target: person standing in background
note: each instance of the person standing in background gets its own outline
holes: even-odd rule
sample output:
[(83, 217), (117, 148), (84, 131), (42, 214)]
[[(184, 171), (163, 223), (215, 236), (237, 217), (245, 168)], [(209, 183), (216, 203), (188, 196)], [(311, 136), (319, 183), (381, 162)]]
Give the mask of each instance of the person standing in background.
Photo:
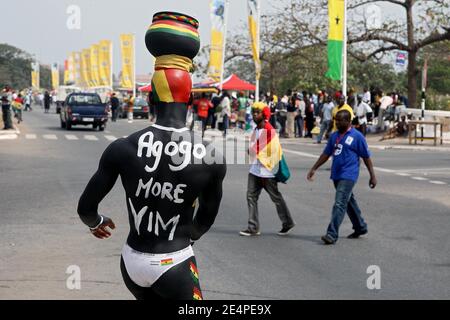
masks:
[(120, 103), (118, 98), (117, 98), (115, 93), (113, 92), (111, 96), (110, 102), (111, 106), (112, 116), (112, 120), (114, 123), (117, 119), (118, 110)]
[(51, 103), (51, 99), (50, 95), (48, 91), (45, 91), (44, 98), (44, 113), (49, 113), (50, 103)]

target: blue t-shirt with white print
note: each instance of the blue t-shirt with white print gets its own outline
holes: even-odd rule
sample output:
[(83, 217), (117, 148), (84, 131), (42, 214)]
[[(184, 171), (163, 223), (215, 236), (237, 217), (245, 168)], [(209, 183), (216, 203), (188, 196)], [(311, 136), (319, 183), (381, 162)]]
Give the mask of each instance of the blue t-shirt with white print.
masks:
[(370, 152), (365, 138), (357, 129), (352, 128), (342, 135), (337, 131), (332, 134), (324, 150), (324, 153), (333, 157), (331, 172), (331, 180), (351, 180), (357, 182), (359, 175), (359, 158), (370, 158)]

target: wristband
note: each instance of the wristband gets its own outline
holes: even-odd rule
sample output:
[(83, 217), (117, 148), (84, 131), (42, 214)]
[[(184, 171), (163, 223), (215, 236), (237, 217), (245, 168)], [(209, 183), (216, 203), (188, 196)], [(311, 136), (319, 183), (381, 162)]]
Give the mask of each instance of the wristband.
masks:
[(104, 219), (102, 215), (100, 215), (101, 219), (99, 223), (94, 227), (91, 228), (90, 226), (90, 229), (92, 231), (96, 230), (102, 223), (103, 223)]

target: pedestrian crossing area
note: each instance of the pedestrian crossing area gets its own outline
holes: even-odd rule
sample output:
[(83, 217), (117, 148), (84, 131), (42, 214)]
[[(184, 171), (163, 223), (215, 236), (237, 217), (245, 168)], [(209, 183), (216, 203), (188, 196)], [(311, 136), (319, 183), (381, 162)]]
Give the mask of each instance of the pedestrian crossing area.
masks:
[[(62, 141), (60, 140), (69, 141), (107, 141), (111, 142), (116, 140), (121, 137), (110, 134), (102, 134), (98, 135), (92, 134), (81, 134), (77, 135), (73, 134), (36, 134), (32, 133), (26, 134), (17, 134), (13, 133), (8, 135), (0, 136), (0, 140), (26, 140), (35, 141), (39, 140), (43, 141)], [(230, 136), (227, 138), (211, 136), (206, 136), (202, 139), (208, 142), (213, 142), (216, 140), (233, 140), (244, 141), (249, 140), (244, 137), (238, 137)], [(128, 136), (123, 136), (124, 139)]]
[[(102, 141), (111, 142), (116, 140), (121, 137), (119, 137), (109, 134), (102, 135), (86, 134), (77, 135), (73, 134), (35, 134), (32, 133), (28, 134), (12, 134), (4, 137), (6, 138), (1, 140), (23, 140), (36, 141), (40, 140), (47, 141), (62, 141), (60, 140), (69, 141), (93, 141), (91, 142)], [(122, 136), (125, 138), (126, 136)]]

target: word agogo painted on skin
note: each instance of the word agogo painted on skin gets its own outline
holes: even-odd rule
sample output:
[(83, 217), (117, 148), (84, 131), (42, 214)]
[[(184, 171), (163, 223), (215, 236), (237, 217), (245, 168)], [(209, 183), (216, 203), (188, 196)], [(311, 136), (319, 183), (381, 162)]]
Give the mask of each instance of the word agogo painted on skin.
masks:
[[(152, 166), (146, 164), (144, 168), (147, 173), (151, 173), (157, 170), (160, 165), (162, 165), (161, 160), (163, 153), (171, 158), (172, 163), (166, 163), (172, 172), (177, 172), (186, 168), (191, 162), (193, 157), (199, 160), (203, 159), (206, 155), (206, 147), (202, 144), (193, 144), (188, 141), (182, 141), (178, 143), (173, 140), (164, 145), (162, 141), (154, 141), (154, 133), (150, 131), (141, 135), (138, 141), (137, 157), (141, 158), (143, 157), (155, 159)], [(179, 204), (184, 202), (182, 196), (187, 186), (186, 184), (178, 184), (174, 186), (169, 182), (163, 182), (155, 181), (153, 176), (148, 179), (139, 179), (135, 195), (136, 198), (141, 197), (148, 199), (151, 193), (156, 198), (166, 199), (174, 203)], [(148, 222), (147, 231), (158, 236), (161, 229), (165, 231), (172, 225), (168, 238), (169, 242), (173, 239), (180, 216), (179, 214), (174, 216), (166, 222), (163, 219), (158, 211), (154, 212), (150, 210)], [(129, 204), (133, 216), (137, 233), (140, 234), (140, 226), (143, 218), (149, 209), (146, 205), (137, 212), (130, 197), (128, 199)]]
[(170, 170), (175, 172), (180, 171), (187, 167), (191, 162), (193, 157), (199, 160), (203, 159), (206, 155), (206, 148), (202, 143), (193, 144), (189, 141), (182, 141), (178, 143), (172, 140), (164, 146), (162, 141), (154, 141), (154, 133), (150, 131), (143, 134), (139, 139), (137, 156), (141, 159), (145, 150), (145, 157), (150, 158), (154, 157), (154, 162), (151, 167), (147, 165), (144, 167), (145, 171), (150, 173), (155, 171), (158, 167), (163, 153), (171, 158), (173, 164), (168, 164)]

